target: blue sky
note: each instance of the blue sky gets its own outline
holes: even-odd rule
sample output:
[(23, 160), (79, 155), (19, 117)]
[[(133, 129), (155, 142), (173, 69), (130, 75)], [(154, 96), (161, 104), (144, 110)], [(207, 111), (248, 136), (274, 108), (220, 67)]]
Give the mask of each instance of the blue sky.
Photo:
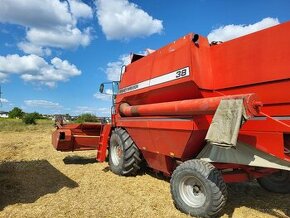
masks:
[(53, 113), (68, 113), (73, 115), (88, 112), (101, 116), (109, 116), (111, 103), (109, 97), (98, 94), (98, 86), (102, 82), (117, 78), (122, 64), (127, 62), (131, 52), (144, 52), (147, 48), (156, 49), (190, 32), (194, 32), (206, 36), (211, 40), (220, 40), (224, 41), (290, 20), (290, 1), (286, 0), (226, 1), (203, 0), (189, 1), (142, 0), (136, 1), (117, 0), (0, 0), (0, 81), (2, 88), (2, 106), (0, 110), (8, 111), (17, 105), (27, 112)]

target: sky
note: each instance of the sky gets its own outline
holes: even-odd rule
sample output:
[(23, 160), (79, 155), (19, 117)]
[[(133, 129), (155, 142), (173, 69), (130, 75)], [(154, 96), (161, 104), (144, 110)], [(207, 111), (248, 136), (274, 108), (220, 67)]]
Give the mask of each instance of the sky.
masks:
[(111, 100), (110, 96), (98, 93), (99, 85), (103, 82), (114, 80), (118, 80), (122, 65), (129, 63), (131, 53), (145, 53), (146, 49), (157, 49), (191, 32), (208, 37), (209, 41), (225, 41), (285, 22), (290, 20), (290, 0), (254, 0), (238, 0), (234, 1), (226, 0), (170, 0), (134, 0), (24, 0), (0, 0), (0, 83), (2, 91), (0, 111), (8, 111), (15, 107), (20, 107), (26, 112), (37, 112), (47, 114), (65, 114), (78, 115), (84, 113), (91, 113), (101, 117), (110, 115)]

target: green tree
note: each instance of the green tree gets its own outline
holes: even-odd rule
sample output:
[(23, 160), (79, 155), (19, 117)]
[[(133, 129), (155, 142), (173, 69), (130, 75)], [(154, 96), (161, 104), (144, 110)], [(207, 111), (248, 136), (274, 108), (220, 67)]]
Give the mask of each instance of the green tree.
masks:
[(31, 124), (36, 125), (36, 121), (38, 114), (39, 113), (28, 113), (24, 115), (22, 119), (22, 121), (26, 124)]
[(34, 112), (32, 113), (36, 120), (37, 119), (43, 119), (43, 116), (37, 112)]
[(24, 114), (24, 113), (20, 108), (16, 107), (14, 107), (8, 114), (9, 118), (22, 118)]
[(83, 113), (85, 114), (82, 114), (78, 117), (76, 121), (77, 123), (90, 122), (100, 122), (99, 118), (96, 116), (92, 114), (88, 113)]

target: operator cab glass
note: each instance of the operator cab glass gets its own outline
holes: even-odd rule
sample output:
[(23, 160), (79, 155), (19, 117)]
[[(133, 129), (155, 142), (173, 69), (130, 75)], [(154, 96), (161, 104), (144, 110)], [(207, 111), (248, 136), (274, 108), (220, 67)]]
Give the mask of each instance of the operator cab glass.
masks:
[(118, 94), (119, 90), (119, 82), (115, 81), (111, 83), (113, 84), (112, 85), (113, 95), (114, 95)]

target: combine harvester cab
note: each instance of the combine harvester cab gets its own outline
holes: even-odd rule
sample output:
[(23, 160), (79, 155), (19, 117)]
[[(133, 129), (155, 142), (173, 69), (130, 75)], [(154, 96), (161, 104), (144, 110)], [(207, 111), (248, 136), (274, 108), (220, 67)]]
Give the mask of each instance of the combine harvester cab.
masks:
[[(67, 151), (97, 149), (97, 159), (104, 162), (108, 148), (110, 170), (116, 174), (126, 176), (136, 175), (144, 161), (151, 168), (171, 177), (171, 193), (175, 206), (180, 210), (190, 215), (202, 217), (212, 217), (220, 213), (227, 200), (226, 183), (248, 181), (256, 178), (260, 185), (267, 190), (280, 193), (290, 193), (290, 66), (289, 62), (290, 52), (290, 21), (264, 30), (223, 43), (209, 43), (207, 39), (196, 34), (189, 34), (146, 56), (133, 55), (130, 64), (122, 69), (118, 91), (113, 96), (112, 124), (88, 124), (60, 126), (53, 134), (53, 143), (57, 150)], [(103, 92), (103, 84), (99, 90)]]

